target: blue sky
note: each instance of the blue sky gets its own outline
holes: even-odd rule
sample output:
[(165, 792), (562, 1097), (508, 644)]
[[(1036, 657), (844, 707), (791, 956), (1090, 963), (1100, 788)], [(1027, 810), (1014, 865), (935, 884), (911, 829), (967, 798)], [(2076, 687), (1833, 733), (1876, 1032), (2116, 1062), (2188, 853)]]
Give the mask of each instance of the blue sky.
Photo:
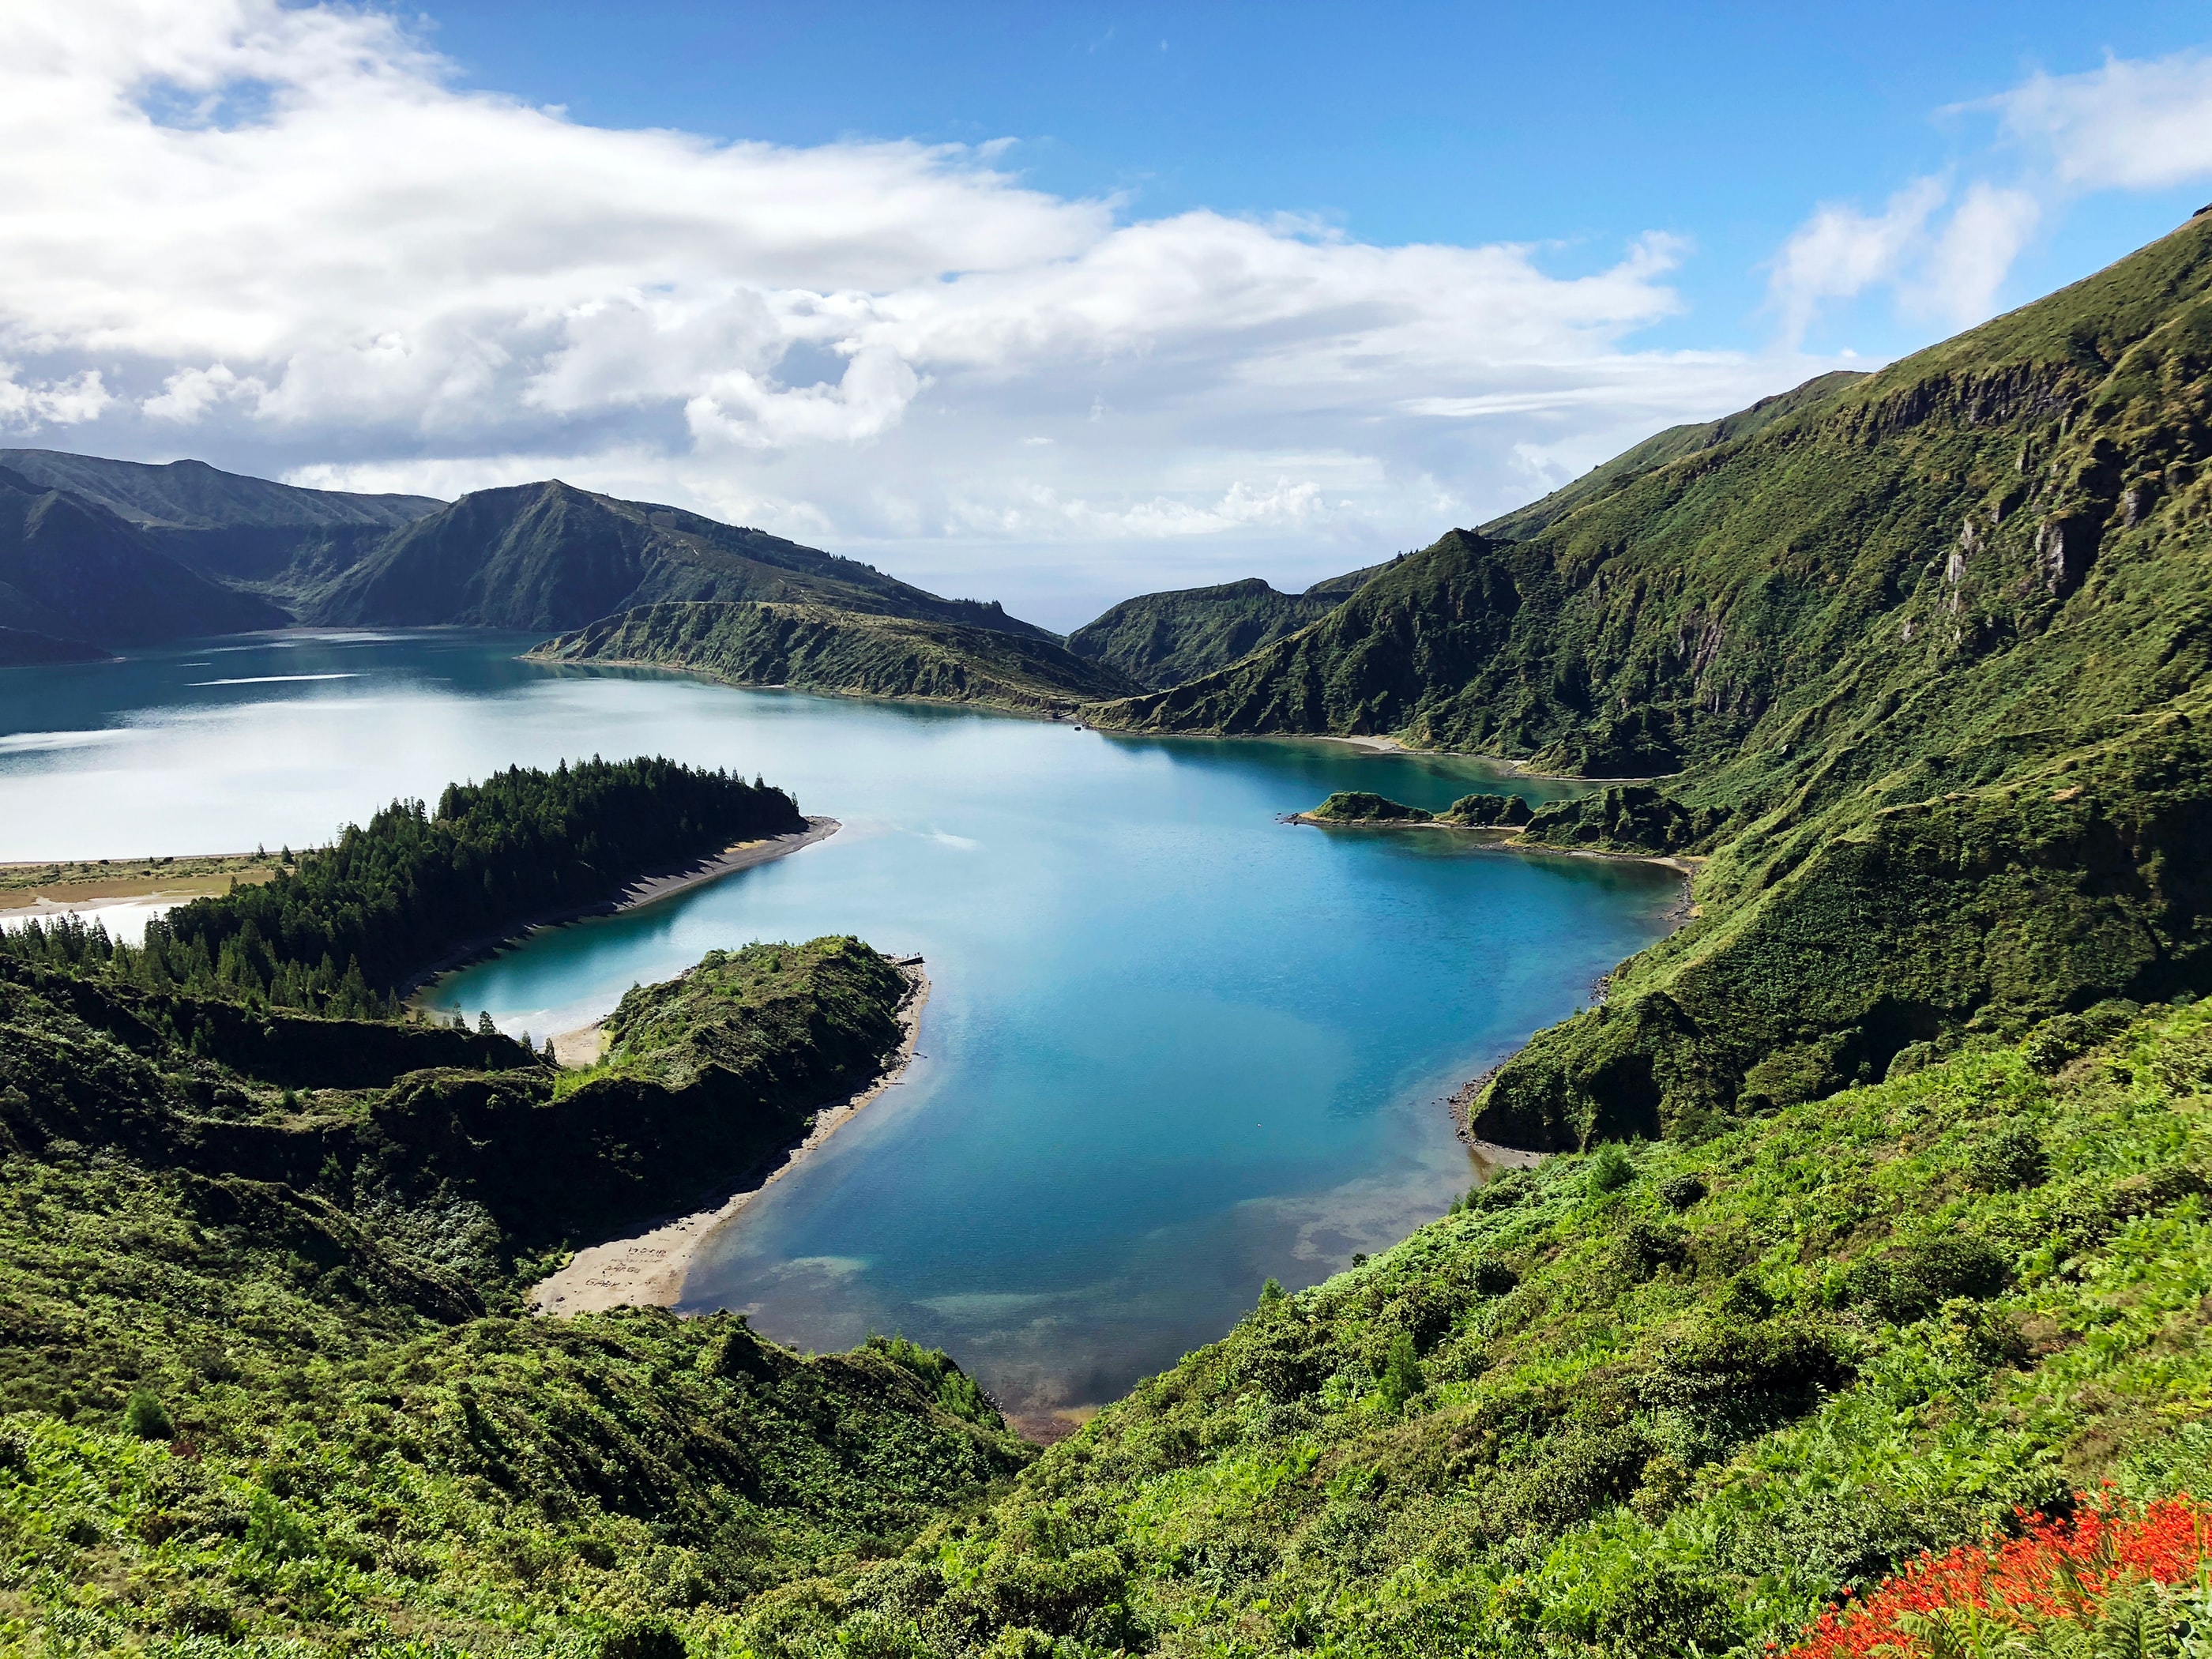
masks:
[(605, 4), (456, 0), (404, 11), (289, 0), (29, 0), (0, 10), (0, 441), (160, 461), (183, 455), (310, 484), (452, 495), (549, 476), (759, 526), (1066, 628), (1130, 592), (1259, 574), (1292, 587), (1483, 522), (1673, 422), (1711, 417), (1838, 365), (1874, 366), (2075, 278), (2168, 230), (2212, 195), (2212, 17), (2202, 6), (1479, 7)]
[[(1648, 343), (1757, 348), (1771, 335), (1765, 263), (1818, 200), (1876, 204), (1913, 176), (2007, 162), (1990, 111), (1959, 107), (2001, 95), (2037, 71), (2063, 75), (2212, 44), (2212, 12), (2201, 3), (1893, 3), (1815, 6), (1206, 4), (1202, 6), (635, 3), (616, 9), (569, 1), (453, 0), (432, 9), (432, 38), (475, 83), (567, 106), (580, 120), (615, 126), (665, 125), (728, 138), (811, 146), (855, 137), (978, 143), (1012, 138), (1006, 162), (1054, 194), (1121, 197), (1130, 216), (1153, 217), (1200, 206), (1238, 214), (1310, 213), (1364, 242), (1537, 242), (1560, 273), (1601, 266), (1636, 234), (1659, 228), (1687, 239), (1683, 314), (1644, 336)], [(2164, 233), (2212, 191), (2209, 180), (2084, 201), (2025, 249), (2002, 294), (2014, 304), (2064, 283)], [(1806, 343), (1893, 356), (1941, 336), (1878, 302), (1836, 307)]]

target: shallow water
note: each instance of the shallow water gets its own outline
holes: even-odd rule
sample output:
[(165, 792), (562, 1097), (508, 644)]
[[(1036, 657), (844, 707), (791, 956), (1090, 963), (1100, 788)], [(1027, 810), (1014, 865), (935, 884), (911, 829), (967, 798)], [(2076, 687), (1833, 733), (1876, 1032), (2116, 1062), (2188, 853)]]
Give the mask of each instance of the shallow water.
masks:
[(711, 1243), (687, 1286), (688, 1306), (747, 1308), (768, 1334), (821, 1349), (890, 1329), (950, 1348), (1012, 1407), (1036, 1413), (1103, 1400), (1228, 1326), (1267, 1276), (1310, 1284), (1439, 1212), (1471, 1173), (1438, 1097), (1585, 1000), (1595, 977), (1663, 932), (1678, 883), (1648, 866), (1504, 853), (1441, 830), (1328, 831), (1276, 821), (1336, 788), (1364, 787), (1433, 808), (1477, 786), (1543, 797), (1562, 787), (1498, 777), (1475, 762), (1374, 755), (1333, 743), (1131, 740), (988, 714), (716, 687), (672, 675), (526, 665), (504, 636), (441, 633), (237, 640), (111, 665), (0, 672), (0, 858), (92, 857), (310, 843), (386, 802), (510, 763), (651, 751), (767, 775), (845, 827), (827, 842), (641, 910), (550, 931), (440, 982), (434, 996), (541, 1036), (599, 1018), (631, 982), (670, 976), (713, 947), (842, 931), (926, 957), (934, 988), (912, 1072)]

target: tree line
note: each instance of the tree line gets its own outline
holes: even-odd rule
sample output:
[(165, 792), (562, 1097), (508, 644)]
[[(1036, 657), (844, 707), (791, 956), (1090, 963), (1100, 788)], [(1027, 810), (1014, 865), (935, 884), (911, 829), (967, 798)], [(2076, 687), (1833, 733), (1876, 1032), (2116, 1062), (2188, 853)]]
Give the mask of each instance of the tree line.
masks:
[(714, 853), (735, 842), (796, 831), (805, 823), (792, 795), (762, 782), (651, 757), (612, 763), (598, 758), (548, 771), (518, 767), (445, 790), (433, 812), (419, 799), (394, 801), (363, 826), (348, 825), (331, 845), (302, 853), (268, 882), (193, 901), (149, 922), (142, 947), (113, 940), (100, 926), (68, 916), (0, 933), (0, 951), (80, 972), (97, 972), (155, 990), (177, 989), (346, 1017), (396, 1017), (400, 991), (428, 967), (474, 942), (507, 933), (538, 917), (609, 899), (642, 874)]

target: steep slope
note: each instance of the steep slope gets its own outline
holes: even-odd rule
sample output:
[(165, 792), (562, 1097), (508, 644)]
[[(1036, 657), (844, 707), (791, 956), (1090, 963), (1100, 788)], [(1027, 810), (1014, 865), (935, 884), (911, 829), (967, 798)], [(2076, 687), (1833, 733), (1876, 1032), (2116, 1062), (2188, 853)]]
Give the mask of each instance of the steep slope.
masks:
[[(296, 1066), (272, 1078), (255, 1063), (261, 1020), (234, 1005), (137, 991), (0, 959), (0, 1412), (1, 1646), (30, 1651), (377, 1651), (400, 1629), (440, 1652), (680, 1654), (676, 1624), (703, 1622), (777, 1583), (890, 1553), (951, 1507), (976, 1501), (1028, 1457), (979, 1390), (942, 1355), (881, 1338), (850, 1354), (804, 1358), (756, 1338), (736, 1316), (683, 1321), (655, 1310), (540, 1322), (518, 1317), (522, 1284), (560, 1257), (540, 1249), (619, 1195), (635, 1204), (713, 1178), (696, 1161), (655, 1150), (671, 1103), (560, 1087), (506, 1038), (278, 1015)], [(843, 1074), (809, 1018), (772, 1018), (757, 1036), (758, 1072), (797, 1089)], [(788, 981), (755, 987), (754, 1009), (820, 994), (787, 946)], [(362, 1038), (408, 1047), (396, 1077), (360, 1074)], [(562, 1132), (484, 1111), (486, 1097), (528, 1103)], [(205, 1030), (237, 1032), (244, 1045), (219, 1057)]]
[(1124, 693), (1133, 684), (1109, 666), (1080, 659), (1056, 642), (977, 627), (841, 611), (815, 605), (757, 603), (656, 605), (629, 611), (546, 642), (528, 653), (532, 660), (666, 666), (706, 674), (734, 684), (792, 687), (869, 696), (975, 703), (1031, 712), (1070, 710), (1086, 699)]
[(142, 645), (166, 639), (249, 630), (281, 625), (285, 617), (267, 602), (222, 587), (156, 550), (134, 526), (103, 507), (0, 467), (0, 627), (44, 637), (46, 643), (26, 641), (21, 648), (50, 660), (73, 647)]
[(1323, 616), (1340, 601), (1332, 597), (1278, 593), (1262, 579), (1254, 578), (1219, 586), (1143, 595), (1118, 604), (1068, 636), (1067, 648), (1080, 657), (1103, 663), (1139, 685), (1163, 689), (1213, 672)]
[(1650, 469), (1751, 434), (1781, 420), (1829, 401), (1866, 376), (1862, 372), (1840, 370), (1822, 374), (1790, 390), (1758, 401), (1747, 409), (1711, 422), (1681, 425), (1662, 430), (1543, 498), (1481, 526), (1482, 534), (1502, 539), (1526, 539), (1560, 519)]
[(46, 488), (62, 489), (110, 510), (136, 526), (149, 544), (207, 575), (246, 586), (282, 600), (337, 572), (393, 530), (443, 506), (434, 498), (395, 494), (366, 494), (304, 489), (222, 471), (194, 459), (151, 465), (43, 449), (0, 450), (0, 464)]
[[(1269, 1293), (1234, 1331), (1134, 1391), (1039, 1460), (1001, 1504), (925, 1538), (897, 1566), (769, 1593), (749, 1611), (744, 1633), (775, 1659), (871, 1650), (945, 1656), (1042, 1650), (1026, 1626), (1084, 1651), (1636, 1659), (1771, 1652), (1845, 1592), (1918, 1555), (2017, 1524), (2014, 1509), (2056, 1513), (2110, 1479), (2106, 1501), (2205, 1488), (2212, 1453), (2204, 1403), (2212, 1378), (2212, 1141), (2204, 1109), (2212, 1018), (2203, 1008), (2112, 1006), (2045, 1025), (2029, 1041), (1750, 1122), (1703, 1144), (1607, 1149), (1500, 1178), (1385, 1255), (1293, 1297)], [(1874, 1652), (2085, 1654), (1996, 1642)]]
[(945, 599), (882, 574), (872, 567), (672, 507), (619, 501), (556, 481), (477, 492), (395, 532), (302, 605), (302, 619), (323, 623), (409, 626), (459, 624), (542, 630), (572, 629), (626, 609), (659, 602), (771, 599), (984, 628), (1040, 640), (1053, 640), (1049, 632), (1006, 616), (996, 603)]
[(2077, 285), (1896, 365), (1753, 432), (1645, 472), (1518, 543), (1458, 532), (1380, 576), (1315, 626), (1196, 684), (1090, 713), (1130, 729), (1387, 732), (1602, 776), (1674, 772), (1656, 811), (1605, 793), (1547, 836), (1567, 844), (1703, 852), (1697, 921), (1615, 975), (1607, 1006), (1537, 1038), (1489, 1086), (1482, 1126), (1534, 1146), (1687, 1128), (1880, 1075), (1905, 1050), (2098, 1000), (2212, 984), (2201, 845), (2212, 826), (2205, 729), (2212, 663), (2212, 219), (2204, 217)]

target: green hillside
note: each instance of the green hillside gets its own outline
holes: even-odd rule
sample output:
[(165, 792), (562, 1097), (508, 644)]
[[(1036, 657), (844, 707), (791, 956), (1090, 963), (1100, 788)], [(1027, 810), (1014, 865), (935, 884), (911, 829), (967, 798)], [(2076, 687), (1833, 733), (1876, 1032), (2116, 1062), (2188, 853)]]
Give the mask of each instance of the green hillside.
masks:
[(310, 489), (225, 471), (193, 459), (149, 465), (40, 449), (0, 449), (0, 463), (46, 488), (65, 490), (127, 520), (152, 546), (204, 574), (280, 598), (320, 574), (342, 568), (393, 530), (445, 505), (432, 497)]
[(1781, 420), (1827, 402), (1866, 376), (1861, 372), (1842, 370), (1827, 372), (1787, 392), (1759, 400), (1747, 409), (1713, 421), (1666, 428), (1536, 501), (1480, 526), (1484, 535), (1504, 539), (1526, 539), (1553, 523), (1654, 468), (1747, 436)]
[(2212, 402), (2212, 219), (2200, 220), (2077, 285), (1899, 363), (1758, 430), (1643, 473), (1518, 543), (1459, 532), (1377, 576), (1321, 623), (1206, 680), (1089, 712), (1100, 724), (1136, 730), (1377, 732), (1598, 776), (1672, 774), (1656, 793), (1608, 789), (1542, 825), (1541, 840), (1703, 855), (1693, 922), (1614, 975), (1606, 1006), (1538, 1037), (1489, 1086), (1481, 1123), (1497, 1137), (1544, 1146), (1708, 1123), (1879, 1077), (1902, 1054), (2114, 995), (2153, 996), (2208, 982), (2206, 658), (2212, 605), (2212, 486), (2200, 475)]
[(662, 604), (628, 611), (539, 645), (529, 656), (539, 661), (644, 665), (683, 669), (739, 685), (781, 686), (860, 695), (974, 703), (1027, 712), (1067, 711), (1087, 699), (1125, 693), (1132, 684), (1111, 667), (1079, 658), (1056, 642), (978, 627), (835, 610), (814, 605), (756, 604)]
[[(0, 959), (0, 1648), (44, 1652), (665, 1654), (680, 1626), (709, 1624), (767, 1586), (886, 1553), (1018, 1468), (1028, 1455), (970, 1382), (939, 1354), (881, 1340), (848, 1355), (803, 1358), (756, 1339), (737, 1318), (681, 1321), (657, 1310), (540, 1322), (520, 1317), (519, 1291), (557, 1245), (723, 1176), (709, 1120), (789, 1123), (781, 1100), (836, 1098), (880, 1062), (903, 980), (853, 940), (748, 953), (748, 1007), (762, 1012), (745, 1092), (591, 1079), (565, 1089), (504, 1038), (301, 1018), (274, 1076), (251, 1042), (226, 1058), (175, 1034), (230, 1005), (162, 998)], [(358, 1038), (418, 1048), (380, 1079), (360, 1073)], [(466, 1043), (507, 1069), (470, 1070)]]
[(1143, 687), (1164, 688), (1214, 672), (1316, 620), (1340, 602), (1335, 596), (1279, 593), (1260, 578), (1213, 586), (1147, 594), (1120, 603), (1068, 636), (1067, 648), (1080, 657), (1103, 663)]
[(1606, 1148), (1504, 1176), (1386, 1254), (1293, 1297), (1268, 1292), (1232, 1333), (1146, 1383), (1036, 1462), (1004, 1502), (934, 1529), (896, 1565), (771, 1591), (746, 1611), (740, 1631), (763, 1659), (872, 1653), (1324, 1654), (1351, 1659), (1753, 1655), (1791, 1637), (1844, 1587), (2112, 1480), (2124, 1495), (2202, 1489), (2212, 1469), (2212, 1213), (2207, 1208), (2212, 1012), (2111, 1005), (1907, 1077), (1768, 1115), (1698, 1143)]
[(654, 603), (775, 600), (981, 628), (1049, 642), (1057, 636), (1006, 615), (996, 603), (945, 599), (885, 575), (868, 565), (804, 547), (757, 530), (727, 526), (678, 508), (605, 497), (556, 481), (477, 492), (391, 533), (352, 566), (301, 601), (301, 620), (325, 624), (416, 626), (451, 623), (540, 630), (572, 628)]
[(100, 647), (126, 647), (208, 634), (246, 631), (282, 625), (283, 614), (261, 599), (234, 592), (172, 559), (129, 522), (98, 503), (0, 466), (0, 627), (7, 663), (83, 660), (104, 654)]

